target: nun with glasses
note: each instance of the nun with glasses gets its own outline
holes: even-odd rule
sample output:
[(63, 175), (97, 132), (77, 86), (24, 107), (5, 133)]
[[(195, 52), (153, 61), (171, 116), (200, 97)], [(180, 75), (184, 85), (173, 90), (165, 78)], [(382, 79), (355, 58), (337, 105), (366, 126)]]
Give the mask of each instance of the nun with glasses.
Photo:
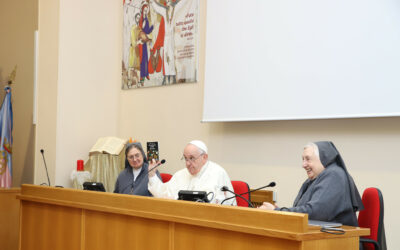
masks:
[[(125, 152), (126, 159), (125, 160), (125, 168), (119, 175), (116, 182), (115, 186), (114, 193), (128, 194), (135, 195), (148, 196), (152, 196), (148, 189), (148, 180), (149, 182), (148, 170), (158, 163), (154, 161), (149, 164), (144, 151), (140, 143), (131, 143), (127, 145)], [(155, 178), (161, 179), (159, 172), (155, 169)]]
[(348, 172), (344, 162), (340, 154), (333, 143), (328, 141), (322, 141), (320, 142), (310, 143), (305, 146), (302, 156), (303, 162), (302, 166), (306, 172), (308, 177), (301, 187), (292, 207), (288, 208), (284, 207), (278, 207), (265, 201), (259, 208), (261, 209), (287, 211), (305, 213), (309, 214), (309, 219), (314, 220), (343, 223), (343, 225), (358, 226), (356, 212), (364, 208), (358, 191), (353, 179)]

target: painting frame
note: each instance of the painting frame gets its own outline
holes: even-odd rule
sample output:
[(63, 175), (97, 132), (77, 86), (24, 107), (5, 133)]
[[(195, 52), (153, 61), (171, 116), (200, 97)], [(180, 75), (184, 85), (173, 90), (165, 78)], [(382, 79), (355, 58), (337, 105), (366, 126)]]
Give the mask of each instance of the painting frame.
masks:
[(185, 83), (196, 83), (198, 79), (198, 63), (199, 57), (198, 53), (199, 33), (199, 0), (123, 0), (123, 30), (122, 85), (122, 90), (149, 87), (164, 86)]

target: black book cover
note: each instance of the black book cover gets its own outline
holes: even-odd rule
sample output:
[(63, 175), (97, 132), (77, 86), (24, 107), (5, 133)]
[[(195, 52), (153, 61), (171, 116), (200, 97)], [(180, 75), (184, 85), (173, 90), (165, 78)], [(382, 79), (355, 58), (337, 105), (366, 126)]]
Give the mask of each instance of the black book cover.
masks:
[(153, 160), (151, 159), (155, 159), (157, 162), (159, 159), (159, 152), (158, 143), (157, 141), (155, 142), (147, 142), (147, 158), (149, 162)]

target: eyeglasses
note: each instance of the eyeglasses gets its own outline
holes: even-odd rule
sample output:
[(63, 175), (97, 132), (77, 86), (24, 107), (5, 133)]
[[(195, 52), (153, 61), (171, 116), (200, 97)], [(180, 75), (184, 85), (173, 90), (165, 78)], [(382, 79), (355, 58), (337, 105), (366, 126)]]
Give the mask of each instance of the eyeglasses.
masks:
[(141, 155), (140, 153), (136, 153), (138, 154), (130, 155), (127, 157), (129, 160), (134, 160), (135, 158), (139, 159)]
[(186, 162), (190, 161), (188, 162), (194, 163), (197, 159), (203, 155), (204, 154), (201, 154), (197, 157), (195, 157), (191, 156), (187, 158), (188, 157), (182, 156), (181, 160)]

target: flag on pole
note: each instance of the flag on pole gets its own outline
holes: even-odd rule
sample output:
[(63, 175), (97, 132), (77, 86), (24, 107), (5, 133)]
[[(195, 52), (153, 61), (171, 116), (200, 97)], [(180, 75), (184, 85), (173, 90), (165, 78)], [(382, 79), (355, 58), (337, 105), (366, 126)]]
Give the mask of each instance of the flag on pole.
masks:
[(7, 87), (5, 87), (6, 94), (4, 98), (3, 103), (0, 110), (0, 187), (10, 188), (12, 185), (12, 140), (13, 118), (12, 106), (11, 99), (11, 89), (8, 85)]

